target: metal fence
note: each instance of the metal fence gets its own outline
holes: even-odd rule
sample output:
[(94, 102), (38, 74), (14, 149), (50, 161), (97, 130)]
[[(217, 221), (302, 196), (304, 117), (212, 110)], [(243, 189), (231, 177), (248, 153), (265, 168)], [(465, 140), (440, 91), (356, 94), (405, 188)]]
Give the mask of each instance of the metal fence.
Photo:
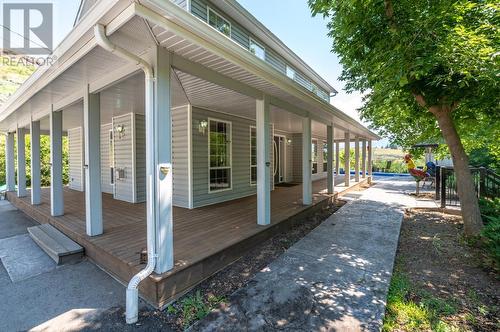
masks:
[[(441, 204), (441, 207), (452, 206), (459, 206), (460, 204), (457, 188), (456, 176), (453, 167), (440, 167), (438, 166), (436, 170), (436, 200), (440, 200)], [(490, 198), (492, 199), (500, 196), (500, 176), (488, 169), (483, 167), (479, 167), (477, 168), (470, 168), (474, 183), (475, 190), (478, 197)]]

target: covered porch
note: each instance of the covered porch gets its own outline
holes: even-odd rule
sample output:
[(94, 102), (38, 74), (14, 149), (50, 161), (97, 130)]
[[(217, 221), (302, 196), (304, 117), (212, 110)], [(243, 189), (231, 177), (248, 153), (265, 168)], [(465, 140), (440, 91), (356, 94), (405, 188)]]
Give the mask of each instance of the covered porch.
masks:
[[(175, 297), (240, 257), (246, 250), (260, 243), (277, 232), (280, 223), (279, 231), (291, 226), (294, 218), (303, 218), (303, 213), (314, 211), (314, 207), (323, 206), (338, 196), (366, 181), (352, 182), (349, 187), (344, 186), (344, 176), (337, 176), (336, 181), (336, 194), (328, 194), (326, 179), (313, 181), (313, 205), (307, 206), (302, 204), (302, 185), (298, 184), (284, 187), (277, 186), (271, 195), (271, 224), (263, 227), (257, 224), (256, 208), (257, 202), (257, 195), (195, 209), (174, 207), (173, 213), (174, 253), (174, 269), (165, 273), (152, 275), (141, 284), (140, 289), (143, 296), (148, 302), (161, 308)], [(65, 215), (57, 217), (51, 216), (50, 192), (49, 188), (41, 188), (41, 205), (32, 205), (29, 197), (19, 197), (13, 192), (8, 192), (8, 199), (17, 207), (41, 223), (49, 223), (85, 247), (86, 256), (119, 280), (124, 283), (145, 266), (140, 258), (141, 253), (146, 247), (146, 203), (135, 204), (113, 199), (111, 194), (102, 193), (104, 230), (102, 235), (90, 237), (86, 233), (85, 208), (85, 194), (65, 187), (64, 191), (65, 207)]]

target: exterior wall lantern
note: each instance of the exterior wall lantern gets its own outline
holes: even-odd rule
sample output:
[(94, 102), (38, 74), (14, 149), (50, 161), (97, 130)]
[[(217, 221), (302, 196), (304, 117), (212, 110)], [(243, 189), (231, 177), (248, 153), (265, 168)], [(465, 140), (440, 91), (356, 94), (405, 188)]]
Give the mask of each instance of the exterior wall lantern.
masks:
[(208, 121), (206, 120), (201, 120), (198, 125), (198, 129), (200, 133), (205, 134), (206, 130), (208, 127)]
[(117, 125), (115, 128), (115, 132), (117, 133), (119, 138), (121, 139), (125, 134), (125, 126), (123, 125)]

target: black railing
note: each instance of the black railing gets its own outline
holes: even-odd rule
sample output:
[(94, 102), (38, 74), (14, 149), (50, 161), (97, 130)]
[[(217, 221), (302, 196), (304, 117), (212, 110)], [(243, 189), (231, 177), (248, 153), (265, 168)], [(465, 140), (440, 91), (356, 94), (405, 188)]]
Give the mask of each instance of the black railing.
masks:
[[(436, 170), (436, 200), (440, 200), (441, 204), (441, 207), (452, 206), (456, 206), (460, 205), (457, 189), (456, 176), (453, 167), (440, 167), (438, 166)], [(500, 196), (500, 176), (490, 170), (483, 167), (478, 168), (474, 167), (470, 169), (473, 178), (475, 190), (478, 197), (488, 198), (492, 199)]]

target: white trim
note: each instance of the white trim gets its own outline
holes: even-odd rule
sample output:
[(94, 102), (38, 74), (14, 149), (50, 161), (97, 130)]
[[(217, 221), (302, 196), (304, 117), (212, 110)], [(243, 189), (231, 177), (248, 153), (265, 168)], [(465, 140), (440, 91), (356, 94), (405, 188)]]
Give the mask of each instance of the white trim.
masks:
[(191, 5), (192, 7), (191, 1), (193, 0), (186, 0), (186, 11), (190, 13), (191, 13)]
[[(225, 17), (226, 16), (219, 13), (219, 12), (208, 5), (207, 6), (207, 18), (206, 23), (216, 31), (225, 36), (231, 39), (232, 35), (232, 25), (230, 21)], [(229, 24), (229, 35), (227, 35), (222, 32), (215, 27), (210, 24), (210, 11), (211, 11)]]
[[(280, 183), (288, 182), (286, 181), (287, 169), (287, 161), (286, 163), (287, 157), (287, 136), (285, 135), (280, 134), (276, 134), (274, 127), (274, 123), (273, 125), (273, 140), (274, 142), (274, 137), (279, 137), (283, 138), (283, 146), (284, 150), (283, 151), (283, 155), (284, 163), (283, 162), (283, 160), (279, 160), (284, 164), (283, 165), (283, 173), (285, 174), (281, 174), (282, 180)], [(281, 155), (280, 158), (281, 159)]]
[(132, 187), (133, 193), (133, 203), (137, 203), (137, 165), (136, 152), (137, 154), (136, 147), (136, 135), (137, 137), (136, 128), (136, 118), (135, 113), (130, 113), (131, 119), (132, 143), (132, 163), (133, 167), (132, 170), (132, 174), (133, 180), (132, 178), (133, 189)]
[[(318, 165), (318, 138), (314, 137), (311, 140), (311, 175), (314, 175), (319, 174)], [(314, 150), (312, 147), (314, 140), (316, 143), (316, 156)], [(313, 173), (314, 169), (313, 164), (316, 163), (316, 173)], [(316, 157), (316, 161), (314, 161), (314, 157)]]
[[(188, 117), (187, 121), (188, 129), (188, 206), (191, 210), (193, 207), (193, 155), (192, 142), (193, 138), (192, 125), (192, 105), (188, 103)], [(175, 162), (173, 159), (173, 163)]]
[[(208, 125), (208, 133), (207, 137), (208, 149), (208, 184), (208, 193), (210, 194), (233, 190), (233, 164), (232, 160), (233, 156), (232, 145), (233, 147), (232, 136), (232, 130), (233, 126), (232, 121), (219, 119), (211, 117), (207, 117)], [(229, 124), (229, 163), (230, 167), (218, 167), (212, 168), (210, 165), (210, 121), (221, 122)], [(230, 186), (231, 187), (217, 190), (210, 190), (210, 171), (213, 169), (230, 169)]]
[[(253, 181), (252, 183), (252, 167), (255, 167), (257, 170), (257, 164), (253, 165), (252, 164), (252, 129), (255, 129), (255, 138), (257, 138), (257, 130), (255, 125), (250, 125), (249, 128), (249, 134), (250, 139), (249, 143), (250, 149), (249, 148), (250, 156), (250, 163), (249, 167), (250, 173), (250, 182), (249, 182), (251, 187), (256, 187), (257, 183), (257, 178), (254, 183)], [(256, 152), (256, 160), (257, 158), (257, 150)], [(255, 145), (256, 150), (257, 149), (257, 145)]]

